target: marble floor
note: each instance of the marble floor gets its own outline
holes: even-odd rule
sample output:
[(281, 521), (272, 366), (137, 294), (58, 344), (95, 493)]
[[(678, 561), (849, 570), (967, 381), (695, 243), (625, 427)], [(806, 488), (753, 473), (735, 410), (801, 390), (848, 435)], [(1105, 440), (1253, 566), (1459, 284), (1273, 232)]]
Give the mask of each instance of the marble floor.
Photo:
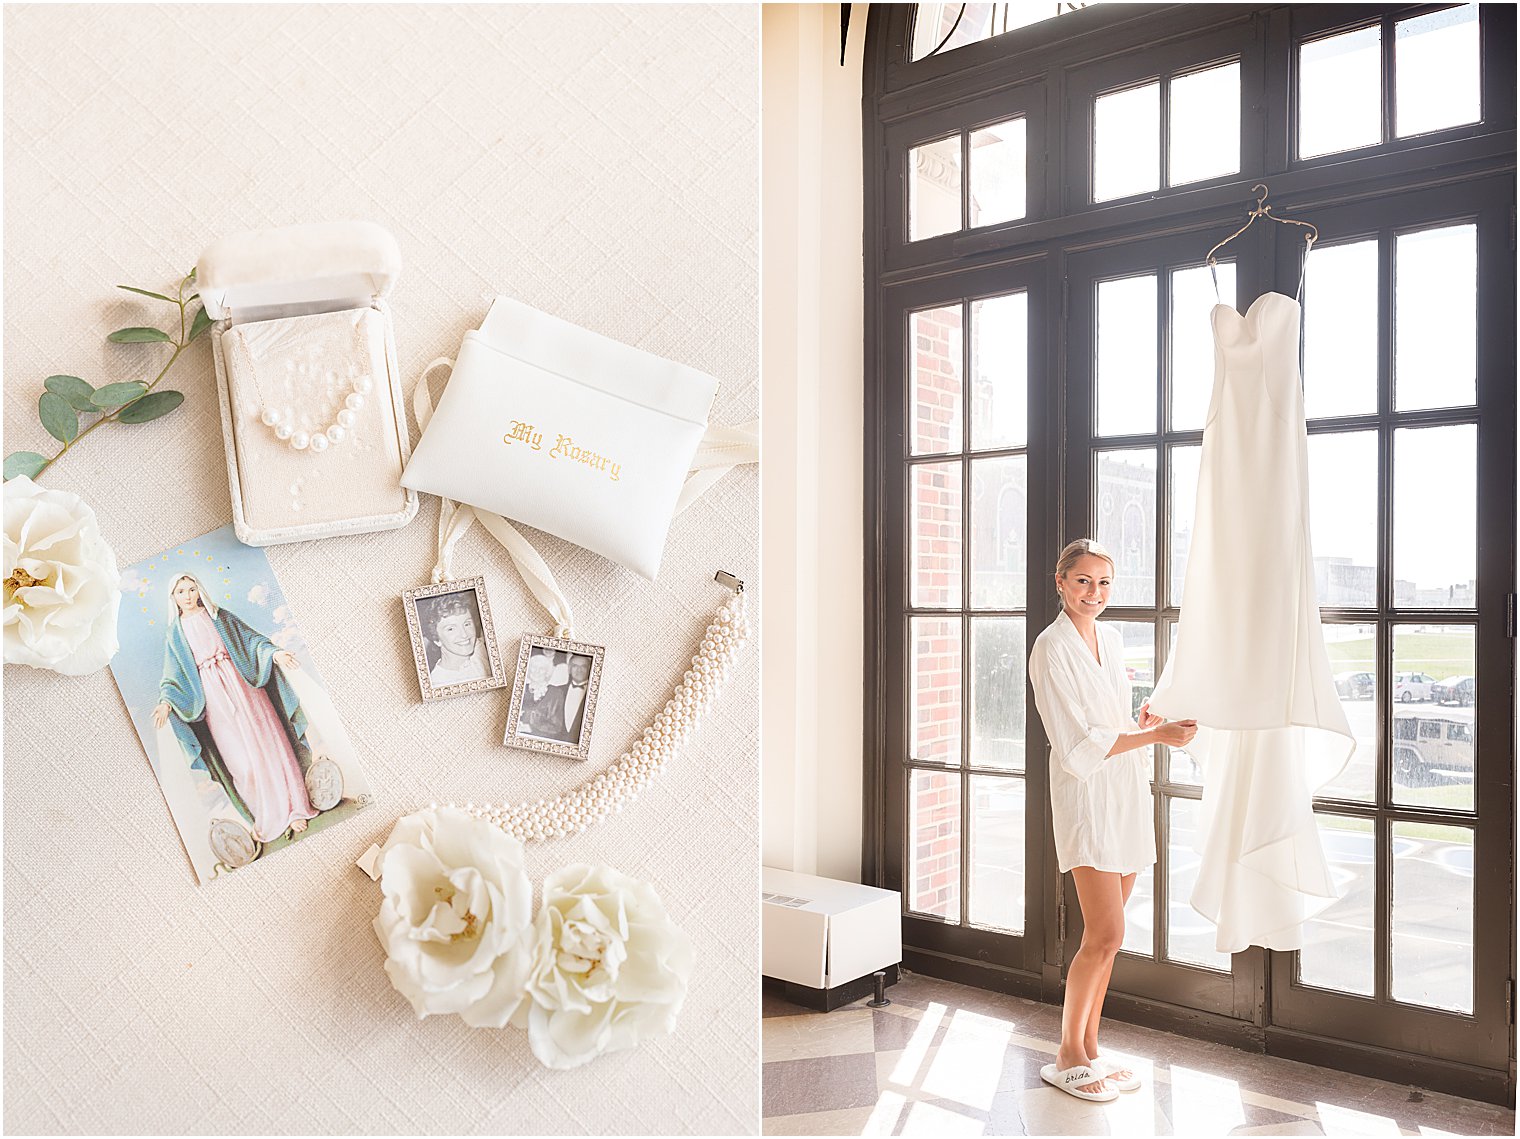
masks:
[(1104, 1104), (1083, 1103), (1041, 1082), (1039, 1068), (1053, 1059), (1059, 1034), (1059, 1008), (904, 972), (902, 982), (888, 990), (892, 1005), (875, 1011), (860, 1001), (827, 1014), (815, 1013), (767, 993), (763, 1003), (763, 1131), (769, 1135), (1409, 1135), (1515, 1135), (1515, 1113), (1505, 1108), (1427, 1091), (1413, 1103), (1411, 1088), (1115, 1022), (1106, 1025), (1099, 1043), (1105, 1056), (1123, 1059), (1144, 1081), (1141, 1089)]

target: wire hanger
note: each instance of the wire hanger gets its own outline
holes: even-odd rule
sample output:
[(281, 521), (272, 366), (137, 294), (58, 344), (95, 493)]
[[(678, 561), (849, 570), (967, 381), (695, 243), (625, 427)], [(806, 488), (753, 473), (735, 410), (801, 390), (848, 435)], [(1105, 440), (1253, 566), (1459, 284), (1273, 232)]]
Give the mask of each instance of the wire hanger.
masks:
[[(1245, 232), (1259, 217), (1283, 224), (1302, 227), (1308, 231), (1305, 235), (1306, 247), (1304, 257), (1304, 268), (1306, 269), (1308, 253), (1320, 236), (1316, 226), (1309, 222), (1279, 217), (1272, 213), (1272, 206), (1266, 203), (1270, 191), (1265, 183), (1257, 183), (1251, 189), (1257, 199), (1255, 207), (1250, 210), (1246, 223), (1230, 235), (1212, 247), (1207, 254), (1206, 261), (1213, 278), (1217, 299), (1219, 299), (1219, 290), (1216, 269), (1217, 265), (1216, 254), (1226, 245)], [(1303, 270), (1301, 269), (1299, 289), (1301, 295), (1303, 280)]]

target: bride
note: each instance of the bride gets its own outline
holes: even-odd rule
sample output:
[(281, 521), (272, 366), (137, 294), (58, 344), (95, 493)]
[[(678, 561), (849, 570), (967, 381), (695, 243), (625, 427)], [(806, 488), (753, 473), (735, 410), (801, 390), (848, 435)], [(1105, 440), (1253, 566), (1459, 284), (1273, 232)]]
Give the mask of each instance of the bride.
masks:
[(297, 751), (310, 752), (305, 739), (307, 723), (294, 692), (280, 669), (298, 669), (297, 659), (229, 611), (214, 604), (195, 575), (181, 572), (169, 581), (170, 617), (160, 701), (152, 713), (155, 727), (170, 725), (192, 764), (200, 762), (223, 789), (261, 842), (301, 833), (319, 812), (311, 805)]

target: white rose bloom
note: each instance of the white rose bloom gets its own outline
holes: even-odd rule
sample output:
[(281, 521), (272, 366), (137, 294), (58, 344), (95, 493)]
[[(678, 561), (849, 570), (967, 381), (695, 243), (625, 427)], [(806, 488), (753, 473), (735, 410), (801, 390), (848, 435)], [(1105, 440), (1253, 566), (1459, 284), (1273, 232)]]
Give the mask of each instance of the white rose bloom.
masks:
[(25, 476), (17, 476), (4, 483), (4, 661), (75, 675), (91, 674), (106, 665), (118, 650), (119, 575), (115, 555), (101, 536), (94, 511), (73, 493), (40, 487)]
[(384, 900), (373, 926), (388, 955), (385, 968), (395, 988), (410, 1001), (420, 1019), (434, 1013), (458, 1013), (470, 1026), (503, 1028), (523, 998), (524, 982), (532, 957), (526, 936), (531, 932), (532, 886), (524, 871), (522, 845), (498, 827), (455, 808), (421, 810), (397, 821), (377, 860)]
[(672, 1031), (685, 998), (693, 959), (690, 940), (671, 920), (652, 886), (606, 867), (571, 865), (550, 876), (544, 883), (542, 907), (534, 923), (535, 950), (526, 1003), (517, 1011), (516, 1022), (527, 1027), (533, 1054), (550, 1069), (575, 1068), (603, 1053), (634, 1047), (644, 1036)]

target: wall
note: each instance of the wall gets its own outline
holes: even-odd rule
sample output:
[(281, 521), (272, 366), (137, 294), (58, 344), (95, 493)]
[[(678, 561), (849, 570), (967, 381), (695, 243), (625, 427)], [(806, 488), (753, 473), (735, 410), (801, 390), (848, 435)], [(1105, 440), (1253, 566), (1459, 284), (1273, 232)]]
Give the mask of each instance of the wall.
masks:
[(862, 817), (863, 313), (861, 124), (861, 63), (866, 5), (856, 4), (853, 12), (846, 65), (840, 66), (838, 5), (765, 5), (762, 15), (762, 418), (762, 570), (767, 592), (761, 632), (764, 759), (762, 781), (762, 859), (765, 865), (852, 880), (859, 879)]

